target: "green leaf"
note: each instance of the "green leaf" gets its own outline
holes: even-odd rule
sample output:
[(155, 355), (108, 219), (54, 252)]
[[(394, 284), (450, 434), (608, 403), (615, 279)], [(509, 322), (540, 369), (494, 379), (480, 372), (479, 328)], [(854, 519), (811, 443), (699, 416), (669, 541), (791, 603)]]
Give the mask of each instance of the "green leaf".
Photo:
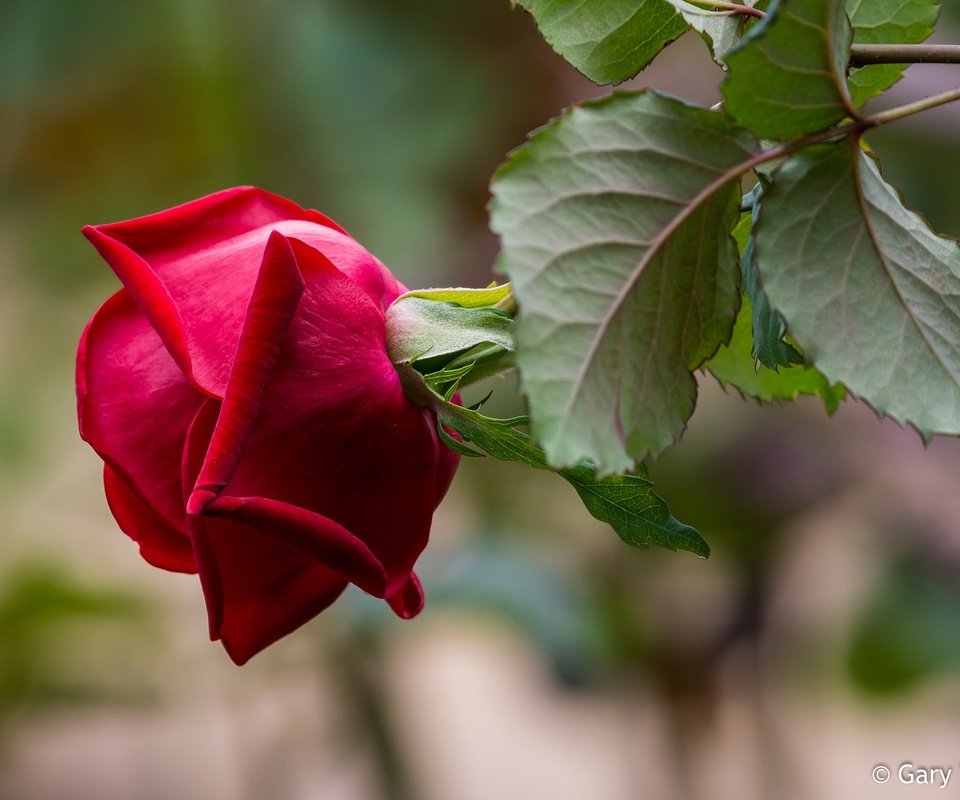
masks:
[(435, 288), (411, 290), (398, 297), (395, 303), (411, 298), (419, 298), (441, 302), (453, 303), (464, 308), (477, 308), (494, 306), (509, 296), (511, 291), (510, 283), (499, 285), (492, 285), (485, 288)]
[[(644, 475), (617, 475), (600, 478), (592, 465), (582, 463), (574, 467), (560, 470), (559, 474), (574, 487), (589, 513), (595, 518), (610, 525), (625, 543), (635, 547), (659, 546), (675, 550), (687, 550), (705, 558), (709, 555), (709, 546), (696, 529), (681, 523), (672, 516), (667, 505), (653, 490), (651, 482)], [(443, 431), (443, 427), (449, 428), (493, 457), (541, 469), (550, 469), (543, 453), (519, 427), (528, 421), (522, 417), (505, 420), (489, 418), (475, 411), (446, 403), (437, 408), (439, 427), (449, 447), (453, 441), (457, 452), (463, 453), (466, 448)]]
[(706, 559), (710, 553), (710, 547), (697, 530), (676, 520), (663, 499), (654, 493), (650, 481), (636, 475), (614, 475), (600, 478), (594, 468), (585, 466), (562, 469), (559, 474), (574, 487), (589, 513), (595, 518), (610, 525), (624, 542), (635, 547), (659, 546), (673, 550), (687, 550)]
[[(739, 45), (747, 29), (749, 18), (739, 14), (731, 14), (726, 11), (710, 10), (701, 8), (686, 0), (666, 0), (676, 8), (687, 23), (703, 37), (710, 47), (715, 60), (722, 64), (727, 54)], [(741, 0), (742, 5), (752, 7), (756, 6), (756, 0)]]
[(774, 139), (789, 139), (801, 134), (823, 130), (842, 119), (851, 111), (845, 77), (851, 34), (843, 0), (774, 0), (765, 19), (745, 36), (741, 46), (726, 56), (729, 74), (721, 86), (727, 111), (757, 136)]
[(935, 234), (920, 216), (904, 207), (896, 189), (884, 180), (874, 160), (863, 152), (857, 140), (807, 149), (781, 166), (762, 200), (757, 232), (757, 257), (765, 289), (773, 306), (783, 313), (792, 333), (811, 362), (832, 382), (841, 382), (876, 409), (903, 424), (912, 424), (925, 438), (935, 433), (960, 434), (960, 249), (955, 241)]
[(821, 396), (828, 413), (833, 413), (846, 394), (843, 385), (831, 386), (828, 380), (814, 368), (798, 365), (775, 370), (758, 363), (753, 354), (752, 311), (749, 298), (744, 295), (730, 343), (719, 348), (717, 353), (705, 366), (724, 386), (731, 385), (743, 394), (765, 402), (776, 400), (792, 400), (801, 394)]
[(517, 363), (530, 405), (534, 438), (544, 446), (551, 464), (570, 467), (586, 457), (604, 472), (626, 472), (648, 453), (658, 453), (679, 436), (695, 404), (696, 384), (692, 372), (729, 337), (738, 302), (736, 248), (729, 234), (737, 220), (738, 176), (750, 166), (756, 143), (726, 116), (647, 91), (636, 94), (620, 93), (576, 107), (533, 136), (528, 144), (516, 151), (494, 177), (491, 227), (503, 238), (498, 270), (510, 274), (519, 305)]
[[(938, 0), (847, 0), (847, 9), (853, 28), (853, 41), (858, 44), (914, 44), (922, 42), (932, 33), (940, 8)], [(885, 64), (852, 68), (848, 80), (849, 90), (854, 103), (859, 106), (872, 97), (886, 90), (899, 80), (906, 65)]]
[(520, 0), (516, 3), (532, 14), (543, 36), (553, 49), (589, 79), (598, 84), (619, 83), (634, 76), (648, 65), (664, 46), (685, 32), (687, 25), (666, 0)]
[(387, 309), (386, 320), (388, 353), (393, 363), (411, 363), (420, 358), (430, 358), (462, 352), (484, 343), (494, 344), (506, 350), (513, 350), (513, 321), (508, 315), (491, 308), (466, 308), (450, 303), (424, 299), (416, 296), (403, 296), (396, 301)]
[(801, 364), (804, 360), (802, 354), (786, 340), (787, 326), (782, 316), (771, 309), (769, 301), (761, 285), (755, 257), (755, 241), (750, 234), (759, 210), (763, 187), (769, 180), (764, 173), (751, 194), (751, 215), (742, 221), (734, 233), (741, 255), (742, 284), (752, 310), (753, 352), (760, 363), (771, 370)]

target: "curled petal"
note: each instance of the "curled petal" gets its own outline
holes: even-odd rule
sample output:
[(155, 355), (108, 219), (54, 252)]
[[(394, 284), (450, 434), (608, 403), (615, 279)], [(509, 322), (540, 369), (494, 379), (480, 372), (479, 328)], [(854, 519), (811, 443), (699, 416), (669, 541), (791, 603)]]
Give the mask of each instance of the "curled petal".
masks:
[[(189, 528), (206, 604), (211, 640), (220, 640), (233, 661), (241, 665), (258, 652), (307, 622), (338, 598), (348, 581), (268, 529), (261, 528), (262, 516), (241, 501), (231, 509), (227, 500), (219, 500), (221, 513), (189, 515)], [(185, 491), (194, 484), (219, 414), (219, 402), (209, 399), (197, 413), (188, 433), (182, 468)], [(304, 538), (301, 531), (296, 538)]]
[(80, 342), (77, 364), (78, 413), (81, 434), (130, 488), (135, 486), (140, 499), (170, 527), (185, 532), (186, 524), (180, 477), (180, 462), (188, 427), (204, 399), (187, 381), (147, 319), (124, 290), (107, 299), (88, 325)]
[(379, 304), (390, 304), (400, 290), (394, 278), (375, 258), (326, 217), (261, 190), (246, 187), (222, 192), (161, 212), (121, 223), (86, 227), (83, 232), (111, 266), (163, 340), (177, 364), (203, 393), (222, 398), (233, 361), (245, 312), (256, 280), (263, 250), (270, 233), (275, 230), (319, 246)]
[(107, 464), (104, 469), (104, 483), (107, 501), (112, 513), (121, 529), (140, 545), (140, 553), (147, 562), (160, 568), (176, 572), (191, 573), (197, 572), (191, 541), (185, 533), (173, 527), (140, 498), (135, 491)]
[(422, 586), (415, 573), (411, 572), (407, 579), (397, 591), (387, 597), (388, 603), (394, 612), (402, 619), (411, 619), (420, 613), (424, 605), (424, 594)]
[(247, 312), (235, 359), (216, 426), (204, 458), (204, 462), (188, 505), (205, 504), (203, 497), (216, 495), (226, 484), (233, 473), (251, 428), (259, 412), (264, 392), (272, 374), (304, 288), (302, 277), (288, 239), (277, 233), (272, 233), (266, 246), (259, 274)]

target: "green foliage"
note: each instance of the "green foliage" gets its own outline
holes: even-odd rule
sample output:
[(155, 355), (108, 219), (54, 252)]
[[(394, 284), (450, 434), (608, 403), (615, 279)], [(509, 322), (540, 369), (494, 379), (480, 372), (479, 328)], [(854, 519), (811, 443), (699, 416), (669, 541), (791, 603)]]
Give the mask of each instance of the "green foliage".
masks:
[[(649, 91), (587, 101), (531, 135), (494, 177), (490, 225), (503, 241), (498, 267), (512, 279), (519, 308), (516, 361), (529, 406), (533, 436), (554, 468), (575, 467), (585, 459), (603, 474), (627, 472), (644, 457), (657, 454), (681, 434), (697, 399), (693, 370), (703, 366), (722, 382), (763, 401), (816, 394), (831, 412), (849, 391), (924, 436), (960, 433), (960, 256), (956, 242), (935, 234), (921, 217), (908, 210), (860, 145), (865, 131), (958, 97), (954, 92), (869, 118), (857, 106), (896, 81), (903, 66), (868, 66), (848, 74), (851, 43), (918, 44), (929, 35), (939, 7), (931, 0), (775, 0), (755, 3), (760, 14), (722, 13), (707, 0), (664, 0), (711, 43), (715, 58), (727, 67), (722, 110), (694, 107)], [(535, 2), (526, 2), (551, 45), (591, 77), (610, 80), (610, 63), (624, 64), (624, 52), (654, 53), (669, 37), (646, 49), (652, 27), (624, 24), (644, 3)], [(752, 170), (758, 181), (745, 199), (749, 212), (738, 220), (736, 194)]]
[(753, 352), (758, 362), (771, 370), (803, 364), (803, 357), (793, 345), (786, 341), (787, 326), (782, 316), (770, 307), (769, 300), (762, 287), (755, 256), (755, 241), (750, 234), (758, 212), (764, 184), (768, 182), (766, 177), (762, 176), (750, 196), (751, 204), (750, 216), (744, 215), (734, 233), (741, 255), (741, 266), (743, 287), (752, 313)]
[(801, 134), (819, 131), (842, 119), (850, 109), (844, 76), (849, 53), (851, 31), (842, 0), (775, 0), (762, 23), (751, 29), (740, 47), (727, 56), (729, 75), (722, 85), (726, 109), (739, 122), (758, 136), (774, 139), (789, 139)]
[[(729, 52), (739, 45), (742, 38), (752, 17), (746, 17), (722, 11), (713, 11), (701, 8), (686, 0), (666, 0), (676, 8), (687, 23), (703, 37), (710, 47), (715, 60), (722, 63)], [(756, 0), (743, 0), (742, 5), (753, 7), (757, 5)]]
[(730, 342), (719, 349), (717, 353), (705, 366), (723, 385), (731, 385), (743, 394), (765, 402), (776, 400), (792, 400), (801, 394), (820, 396), (829, 414), (835, 410), (846, 394), (843, 385), (833, 385), (816, 369), (801, 364), (773, 369), (766, 367), (755, 358), (753, 351), (752, 319), (753, 315), (749, 297), (744, 296)]
[(905, 208), (895, 188), (884, 180), (874, 160), (864, 153), (855, 139), (837, 144), (811, 147), (780, 166), (762, 200), (755, 245), (766, 291), (772, 303), (789, 321), (790, 329), (807, 356), (830, 381), (841, 382), (880, 412), (917, 428), (926, 438), (935, 433), (960, 434), (960, 249), (955, 241), (936, 235), (921, 217)]
[(531, 13), (544, 37), (554, 50), (592, 81), (602, 84), (618, 83), (634, 76), (650, 62), (664, 46), (683, 33), (688, 26), (667, 0), (513, 0)]
[[(676, 520), (663, 500), (655, 494), (646, 473), (600, 477), (593, 465), (583, 462), (573, 467), (556, 471), (574, 487), (590, 514), (597, 519), (610, 525), (625, 543), (637, 547), (659, 546), (675, 550), (687, 550), (703, 557), (709, 556), (709, 547), (698, 531)], [(517, 429), (527, 424), (525, 417), (502, 420), (486, 417), (477, 411), (446, 403), (437, 407), (440, 430), (446, 441), (460, 452), (471, 450), (466, 444), (458, 443), (442, 430), (444, 426), (457, 432), (465, 442), (474, 445), (493, 457), (540, 469), (550, 469), (542, 450), (533, 443), (527, 434)]]
[(738, 218), (739, 177), (755, 154), (753, 139), (722, 115), (649, 92), (616, 95), (575, 108), (532, 136), (494, 177), (490, 224), (503, 240), (499, 269), (511, 276), (519, 307), (517, 360), (530, 406), (534, 437), (544, 445), (550, 464), (570, 467), (586, 457), (606, 472), (624, 472), (649, 453), (658, 453), (679, 436), (695, 404), (696, 384), (692, 374), (730, 335), (739, 296), (735, 245), (729, 234)]
[[(906, 43), (910, 44), (923, 42), (932, 32), (940, 7), (936, 0), (847, 0), (847, 9), (853, 28), (853, 42), (859, 44)], [(848, 80), (849, 91), (855, 105), (860, 106), (870, 98), (886, 90), (900, 79), (905, 65), (894, 65), (884, 64), (853, 68), (850, 72)]]

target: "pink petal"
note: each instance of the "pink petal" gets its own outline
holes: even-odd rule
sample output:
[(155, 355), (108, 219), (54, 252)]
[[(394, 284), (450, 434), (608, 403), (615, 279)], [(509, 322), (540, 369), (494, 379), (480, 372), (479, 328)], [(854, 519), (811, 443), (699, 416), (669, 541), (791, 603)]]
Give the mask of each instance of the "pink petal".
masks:
[(171, 526), (146, 503), (138, 495), (112, 468), (105, 464), (104, 473), (104, 486), (109, 507), (121, 529), (140, 545), (140, 553), (147, 562), (160, 568), (176, 572), (191, 573), (197, 572), (191, 541), (184, 533)]
[(90, 321), (81, 339), (77, 363), (78, 412), (81, 435), (139, 497), (146, 506), (173, 530), (187, 531), (180, 477), (180, 461), (188, 427), (204, 399), (185, 378), (156, 333), (126, 291), (120, 291), (107, 300)]

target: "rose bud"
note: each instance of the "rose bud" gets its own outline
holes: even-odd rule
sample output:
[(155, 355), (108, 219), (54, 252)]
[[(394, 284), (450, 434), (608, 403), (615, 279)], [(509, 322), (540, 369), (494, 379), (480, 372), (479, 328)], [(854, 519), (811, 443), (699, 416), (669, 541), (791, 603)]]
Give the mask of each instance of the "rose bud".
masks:
[(139, 544), (142, 556), (157, 568), (199, 574), (211, 631), (238, 665), (322, 612), (351, 583), (386, 602), (403, 619), (418, 614), (424, 597), (412, 567), (428, 540), (432, 515), (452, 479), (458, 458), (438, 440), (434, 412), (411, 403), (386, 352), (385, 310), (405, 289), (378, 260), (325, 216), (255, 188), (236, 188), (135, 220), (85, 228), (84, 232), (124, 285), (90, 319), (79, 346), (76, 370), (80, 435), (103, 457), (106, 498), (119, 527)]

